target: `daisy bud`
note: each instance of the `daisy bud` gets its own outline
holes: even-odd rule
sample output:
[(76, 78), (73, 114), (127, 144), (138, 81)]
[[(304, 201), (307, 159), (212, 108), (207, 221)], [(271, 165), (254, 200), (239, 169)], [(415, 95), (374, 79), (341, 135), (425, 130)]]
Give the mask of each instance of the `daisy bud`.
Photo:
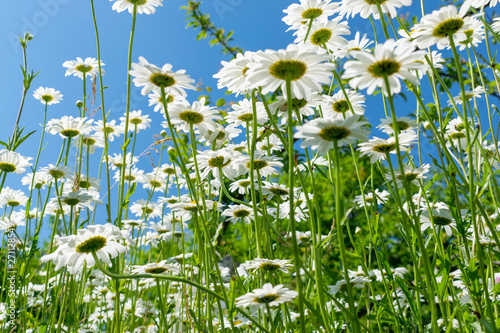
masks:
[(81, 100), (77, 100), (76, 105), (79, 109), (80, 108), (83, 106), (83, 102)]
[(361, 229), (358, 227), (356, 227), (355, 232), (355, 234), (359, 234), (362, 233), (362, 229)]

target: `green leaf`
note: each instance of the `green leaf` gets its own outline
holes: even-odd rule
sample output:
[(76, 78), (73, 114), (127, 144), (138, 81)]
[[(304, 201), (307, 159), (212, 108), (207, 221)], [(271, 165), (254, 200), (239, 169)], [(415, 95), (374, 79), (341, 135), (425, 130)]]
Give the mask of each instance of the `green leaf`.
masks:
[(226, 103), (225, 99), (221, 98), (218, 101), (217, 99), (216, 105), (217, 107), (221, 107), (225, 105)]

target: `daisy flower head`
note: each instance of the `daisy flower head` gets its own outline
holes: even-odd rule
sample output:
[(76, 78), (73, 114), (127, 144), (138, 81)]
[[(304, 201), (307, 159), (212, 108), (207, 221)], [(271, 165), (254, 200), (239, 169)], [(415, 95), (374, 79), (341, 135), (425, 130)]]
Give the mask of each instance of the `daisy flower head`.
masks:
[[(397, 126), (399, 133), (415, 133), (418, 127), (417, 122), (407, 117), (401, 117), (396, 119)], [(393, 122), (392, 117), (388, 117), (384, 119), (381, 119), (381, 124), (376, 127), (381, 130), (385, 133), (392, 135), (394, 134)]]
[(484, 25), (481, 21), (475, 18), (471, 18), (469, 23), (463, 31), (466, 35), (466, 39), (459, 41), (458, 50), (462, 51), (471, 46), (478, 47), (479, 44), (485, 37)]
[[(396, 94), (401, 91), (401, 86), (400, 79), (407, 80), (416, 85), (419, 85), (419, 79), (412, 72), (420, 69), (424, 66), (421, 60), (427, 52), (421, 50), (417, 51), (413, 45), (409, 42), (402, 43), (397, 45), (393, 39), (389, 39), (383, 44), (376, 44), (374, 54), (361, 51), (353, 51), (351, 52), (356, 59), (346, 62), (343, 78), (350, 79), (350, 83), (351, 87), (361, 89), (368, 89), (367, 91), (371, 96), (377, 87), (381, 87), (385, 95)], [(386, 79), (389, 85), (387, 86)]]
[(26, 206), (28, 199), (29, 198), (25, 195), (23, 191), (11, 189), (10, 187), (6, 187), (4, 188), (3, 188), (0, 194), (0, 207), (2, 207), (6, 205), (12, 207), (22, 206)]
[(360, 117), (355, 115), (346, 119), (320, 118), (315, 119), (301, 126), (297, 126), (297, 131), (294, 136), (296, 138), (301, 139), (299, 138), (305, 139), (301, 144), (302, 149), (303, 148), (311, 146), (313, 150), (317, 150), (321, 154), (326, 154), (329, 150), (333, 149), (336, 143), (340, 147), (357, 141), (358, 140), (366, 140), (369, 132), (359, 128), (367, 123), (363, 121), (358, 121)]
[(312, 92), (319, 92), (323, 89), (321, 84), (330, 84), (331, 71), (335, 69), (335, 64), (328, 62), (330, 56), (326, 54), (321, 55), (310, 51), (309, 49), (291, 44), (286, 49), (277, 51), (271, 50), (257, 52), (255, 56), (255, 63), (249, 64), (250, 68), (248, 74), (248, 79), (254, 88), (261, 87), (264, 94), (276, 91), (280, 86), (284, 97), (287, 97), (286, 81), (290, 79), (292, 97), (309, 100), (312, 100)]
[(271, 273), (278, 272), (289, 273), (289, 269), (293, 267), (291, 260), (287, 260), (275, 259), (274, 260), (257, 258), (255, 259), (244, 263), (246, 269), (255, 271), (260, 270), (264, 272), (273, 272)]
[[(362, 18), (367, 18), (371, 16), (375, 19), (380, 19), (380, 13), (377, 5), (377, 1), (367, 0), (342, 0), (342, 2), (339, 11), (339, 15), (343, 16), (346, 15), (348, 19), (350, 16), (354, 17), (358, 12)], [(404, 6), (409, 6), (412, 4), (412, 0), (385, 0), (381, 1), (378, 1), (381, 8), (382, 12), (390, 17), (397, 17), (397, 8)]]
[[(218, 114), (218, 110), (213, 107), (207, 106), (205, 97), (203, 97), (198, 101), (193, 102), (193, 104), (185, 103), (176, 103), (168, 110), (172, 124), (179, 129), (189, 134), (191, 127), (198, 130), (202, 135), (206, 134), (209, 130), (215, 130), (217, 127), (215, 120), (223, 120)], [(163, 125), (166, 129), (168, 127), (168, 123), (164, 121)]]
[(336, 52), (339, 48), (347, 42), (345, 38), (340, 36), (351, 34), (347, 22), (340, 22), (342, 18), (338, 17), (332, 20), (323, 22), (313, 22), (311, 28), (307, 25), (302, 26), (296, 33), (297, 37), (294, 43), (304, 45), (316, 52), (324, 52), (326, 47), (327, 50)]
[(87, 136), (93, 129), (92, 123), (94, 119), (87, 120), (86, 116), (85, 118), (78, 117), (74, 118), (71, 116), (64, 116), (60, 119), (53, 119), (47, 122), (46, 129), (47, 132), (54, 135), (59, 134), (63, 138), (71, 138), (76, 137), (82, 134)]
[(322, 22), (327, 21), (329, 16), (333, 15), (337, 10), (339, 6), (337, 3), (331, 3), (331, 0), (300, 0), (300, 4), (295, 3), (290, 5), (287, 9), (283, 10), (286, 15), (282, 20), (291, 27), (287, 30), (297, 30), (313, 21), (314, 22)]
[(90, 208), (88, 209), (92, 210), (92, 204), (97, 202), (92, 195), (90, 195), (83, 190), (82, 191), (70, 192), (63, 193), (63, 195), (57, 197), (61, 203), (69, 206), (75, 209)]
[(319, 103), (322, 109), (324, 118), (342, 119), (352, 117), (350, 116), (357, 115), (362, 116), (365, 112), (365, 97), (360, 93), (354, 90), (345, 89), (345, 93), (341, 90), (332, 96), (322, 95), (322, 98)]
[[(294, 97), (292, 100), (292, 106), (293, 110), (298, 110), (299, 114), (304, 117), (308, 117), (314, 114), (315, 112), (313, 108), (317, 107), (322, 96), (313, 92), (311, 100), (307, 100), (303, 98), (299, 99)], [(283, 125), (288, 122), (288, 103), (287, 99), (282, 96), (277, 96), (277, 101), (272, 103), (269, 108), (273, 114), (277, 114), (280, 118), (280, 123)], [(297, 119), (296, 111), (292, 113), (293, 119)]]
[[(252, 103), (249, 99), (245, 99), (231, 106), (233, 110), (228, 112), (226, 117), (226, 121), (231, 124), (235, 126), (242, 126), (246, 128), (247, 124), (253, 121), (253, 107)], [(256, 118), (258, 124), (264, 124), (268, 119), (268, 117), (263, 102), (256, 102)]]
[(375, 198), (377, 202), (377, 204), (386, 204), (388, 200), (388, 198), (390, 194), (388, 191), (384, 190), (380, 191), (377, 189), (375, 189), (375, 192), (371, 192), (366, 194), (365, 193), (364, 200), (362, 195), (356, 196), (354, 200), (354, 202), (358, 204), (360, 208), (361, 207), (367, 206), (369, 207), (375, 204)]
[(13, 172), (17, 174), (21, 174), (25, 172), (27, 166), (29, 167), (33, 164), (29, 162), (33, 158), (29, 157), (25, 157), (20, 154), (16, 152), (5, 149), (1, 149), (0, 152), (0, 171), (8, 173), (12, 173)]
[(430, 14), (425, 15), (414, 27), (411, 35), (420, 49), (425, 49), (436, 44), (438, 49), (443, 49), (450, 46), (450, 38), (452, 38), (455, 44), (464, 41), (468, 38), (465, 31), (468, 30), (472, 22), (470, 17), (466, 17), (463, 13), (459, 13), (457, 9), (454, 5), (448, 5), (434, 11)]
[(23, 185), (29, 186), (30, 190), (37, 189), (45, 189), (46, 186), (48, 182), (48, 177), (47, 175), (40, 172), (38, 172), (33, 175), (33, 173), (29, 173), (21, 179), (22, 186)]
[(246, 51), (244, 54), (238, 53), (234, 59), (229, 62), (221, 61), (222, 67), (218, 74), (212, 76), (218, 80), (217, 88), (220, 89), (226, 88), (237, 95), (246, 93), (250, 88), (250, 82), (248, 81), (247, 74), (249, 64), (254, 62), (254, 52)]
[[(405, 164), (403, 174), (399, 170), (395, 170), (396, 183), (398, 187), (402, 187), (405, 180), (410, 183), (412, 183), (418, 186), (420, 184), (419, 181), (425, 179), (426, 177), (425, 175), (429, 172), (430, 166), (429, 164), (424, 164), (418, 168), (414, 168), (410, 165), (406, 165)], [(392, 179), (391, 173), (387, 173), (386, 176), (387, 179)]]
[(232, 205), (223, 211), (221, 215), (227, 217), (227, 221), (232, 223), (233, 224), (234, 224), (239, 221), (242, 221), (247, 224), (250, 224), (251, 222), (254, 218), (253, 210), (250, 208), (244, 205)]
[[(94, 58), (89, 57), (84, 60), (78, 56), (76, 60), (70, 60), (63, 63), (63, 67), (67, 68), (65, 75), (66, 76), (74, 75), (82, 79), (84, 75), (93, 77), (97, 75), (99, 70), (99, 62)], [(102, 76), (106, 72), (101, 68)], [(101, 60), (101, 67), (105, 65)]]
[[(471, 90), (466, 90), (464, 94), (467, 102), (474, 98), (475, 99), (477, 98), (481, 98), (481, 95), (485, 94), (485, 90), (483, 86), (478, 86)], [(459, 105), (463, 104), (462, 93), (458, 95), (453, 97), (454, 102), (458, 105)], [(449, 101), (449, 105), (452, 105), (451, 101)]]
[(161, 68), (149, 63), (142, 55), (139, 59), (139, 63), (132, 63), (132, 69), (129, 74), (134, 77), (133, 81), (136, 87), (143, 87), (140, 94), (146, 95), (153, 91), (159, 94), (161, 94), (162, 89), (185, 97), (187, 95), (184, 89), (196, 90), (196, 87), (191, 84), (195, 81), (185, 74), (185, 70), (172, 71), (172, 64), (166, 64)]
[[(455, 118), (448, 123), (446, 127), (447, 147), (455, 146), (458, 150), (467, 150), (466, 124), (462, 120), (461, 118)], [(471, 127), (469, 130), (471, 133), (474, 132), (474, 128)], [(469, 126), (474, 126), (473, 124), (469, 123)]]
[(111, 1), (115, 1), (113, 4), (112, 9), (117, 11), (119, 13), (123, 11), (128, 10), (129, 13), (133, 14), (135, 7), (137, 14), (142, 14), (144, 13), (148, 15), (155, 13), (156, 7), (162, 6), (162, 0), (109, 0)]
[[(136, 110), (129, 112), (128, 125), (128, 131), (135, 131), (139, 132), (140, 130), (144, 130), (150, 127), (151, 121), (152, 121), (147, 114), (142, 114), (142, 110)], [(120, 126), (123, 130), (124, 132), (126, 119), (126, 113), (125, 116), (119, 118), (122, 123)]]
[(178, 274), (180, 270), (178, 264), (172, 264), (168, 263), (168, 260), (163, 260), (158, 263), (151, 263), (144, 265), (137, 265), (133, 266), (132, 274), (158, 274), (163, 275), (174, 274)]
[[(280, 162), (281, 158), (274, 156), (268, 156), (261, 152), (255, 152), (253, 159), (253, 164), (254, 172), (255, 176), (260, 175), (260, 177), (265, 177), (279, 173), (275, 168), (282, 168), (284, 164)], [(249, 173), (252, 159), (250, 155), (242, 155), (236, 162), (241, 164), (244, 173)]]
[(497, 17), (493, 19), (493, 24), (492, 22), (491, 28), (492, 28), (494, 32), (499, 33), (500, 33), (500, 17)]
[[(375, 163), (380, 160), (385, 160), (388, 153), (395, 154), (397, 153), (397, 148), (395, 140), (395, 137), (390, 137), (388, 140), (375, 137), (366, 142), (360, 143), (358, 150), (361, 152), (360, 157), (367, 155), (371, 157), (371, 163)], [(416, 139), (416, 135), (411, 133), (403, 133), (398, 136), (399, 140), (400, 151), (408, 151), (410, 145), (414, 143)]]
[(236, 305), (239, 307), (243, 307), (250, 306), (258, 308), (269, 306), (278, 306), (279, 304), (287, 302), (293, 300), (298, 294), (297, 292), (284, 287), (280, 284), (273, 287), (270, 283), (265, 283), (261, 289), (256, 289), (236, 299)]
[[(222, 176), (220, 173), (222, 171), (223, 175), (228, 178), (232, 181), (239, 176), (239, 169), (234, 162), (237, 158), (236, 152), (226, 149), (220, 149), (215, 151), (208, 150), (198, 153), (197, 161), (201, 172), (201, 178), (205, 179), (211, 170), (213, 177), (214, 177), (220, 180)], [(189, 168), (194, 167), (194, 162), (186, 166)]]
[(39, 88), (35, 90), (33, 95), (35, 99), (40, 100), (42, 104), (45, 104), (50, 105), (59, 103), (62, 99), (63, 95), (58, 91), (57, 92), (54, 88), (40, 87)]
[[(250, 187), (251, 183), (251, 182), (250, 178), (246, 178), (238, 180), (237, 180), (231, 183), (229, 187), (230, 192), (235, 193), (233, 192), (237, 192), (241, 195), (243, 195), (248, 194), (251, 189)], [(257, 184), (255, 183), (254, 187), (257, 188)]]
[(217, 122), (216, 124), (216, 129), (211, 131), (210, 129), (205, 135), (201, 135), (196, 139), (201, 142), (205, 142), (206, 145), (209, 146), (215, 145), (215, 148), (219, 149), (225, 144), (235, 138), (237, 138), (242, 131), (233, 124), (230, 124), (225, 127)]
[[(165, 113), (163, 99), (161, 93), (153, 91), (148, 95), (149, 101), (149, 106), (154, 106), (154, 111), (156, 112), (160, 111), (165, 117)], [(183, 103), (187, 100), (181, 95), (176, 94), (167, 89), (166, 88), (165, 95), (166, 103), (168, 109), (168, 105), (174, 103)]]
[(124, 127), (121, 125), (116, 124), (116, 120), (114, 119), (106, 123), (106, 125), (104, 128), (104, 122), (101, 120), (97, 120), (94, 124), (94, 130), (96, 130), (97, 137), (103, 140), (105, 135), (107, 136), (107, 140), (111, 142), (113, 142), (115, 137), (118, 137), (119, 135), (124, 133)]
[(364, 51), (368, 52), (367, 47), (374, 43), (366, 37), (368, 35), (364, 34), (362, 38), (358, 30), (355, 35), (354, 39), (346, 41), (346, 43), (339, 45), (339, 49), (333, 54), (339, 58), (344, 58), (351, 57), (351, 51)]
[(160, 206), (154, 202), (143, 200), (145, 199), (140, 199), (130, 206), (130, 211), (136, 215), (137, 218), (146, 216), (150, 218), (161, 216), (162, 212), (162, 210)]
[(274, 197), (280, 198), (282, 200), (286, 200), (289, 198), (289, 194), (290, 192), (287, 186), (283, 184), (273, 183), (269, 183), (271, 182), (264, 181), (263, 183), (262, 190), (262, 194), (263, 196), (267, 196), (267, 200), (271, 200)]
[(123, 236), (119, 228), (108, 223), (104, 225), (96, 225), (88, 226), (87, 229), (79, 229), (76, 235), (58, 238), (61, 244), (52, 254), (44, 255), (41, 260), (43, 262), (51, 261), (56, 265), (54, 270), (58, 271), (61, 267), (66, 266), (70, 274), (75, 274), (83, 267), (86, 262), (86, 268), (91, 268), (96, 264), (92, 253), (95, 253), (98, 259), (103, 260), (108, 266), (112, 265), (111, 260), (120, 254), (126, 252), (127, 248), (121, 244)]
[(457, 230), (456, 222), (449, 211), (443, 210), (432, 209), (423, 211), (420, 217), (421, 226), (421, 230), (423, 231), (429, 228), (433, 229), (432, 228), (433, 224), (438, 230), (442, 228), (450, 238), (453, 234), (453, 230)]
[(71, 176), (72, 168), (68, 166), (55, 166), (52, 164), (50, 164), (46, 167), (44, 167), (40, 169), (40, 173), (46, 176), (48, 180), (58, 179), (70, 177)]

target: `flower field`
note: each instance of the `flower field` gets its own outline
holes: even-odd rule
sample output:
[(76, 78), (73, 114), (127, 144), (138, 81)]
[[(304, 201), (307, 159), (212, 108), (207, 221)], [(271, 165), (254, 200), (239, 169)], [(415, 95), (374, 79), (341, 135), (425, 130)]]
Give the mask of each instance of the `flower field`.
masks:
[[(28, 65), (28, 50), (37, 36), (28, 32), (18, 37), (23, 54), (21, 102), (12, 134), (3, 132), (0, 140), (0, 231), (3, 235), (0, 265), (0, 332), (72, 333), (117, 332), (500, 332), (500, 111), (500, 66), (496, 63), (500, 34), (497, 0), (436, 1), (429, 11), (427, 2), (413, 0), (304, 0), (283, 6), (283, 20), (289, 33), (295, 42), (282, 49), (243, 50), (233, 45), (231, 34), (215, 26), (197, 1), (186, 1), (188, 27), (200, 30), (198, 39), (211, 38), (210, 44), (222, 48), (226, 59), (213, 74), (219, 92), (203, 87), (194, 80), (198, 75), (172, 65), (166, 56), (163, 63), (152, 63), (137, 46), (136, 26), (162, 11), (163, 0), (106, 0), (116, 17), (129, 17), (132, 30), (114, 33), (130, 35), (125, 68), (106, 56), (102, 46), (111, 41), (99, 37), (99, 16), (90, 0), (88, 29), (94, 32), (97, 52), (89, 57), (76, 57), (61, 64), (67, 79), (81, 83), (80, 101), (67, 99), (66, 87), (48, 87)], [(108, 85), (106, 72), (123, 72), (124, 108), (112, 112), (106, 97)], [(25, 108), (25, 100), (34, 98), (43, 114), (38, 131), (28, 132), (24, 126), (39, 119)], [(372, 38), (351, 27), (362, 19), (372, 29)], [(67, 114), (53, 118), (50, 111), (57, 104), (65, 104)], [(144, 96), (150, 104), (135, 108), (132, 94)], [(384, 117), (374, 122), (374, 110), (382, 110)]]

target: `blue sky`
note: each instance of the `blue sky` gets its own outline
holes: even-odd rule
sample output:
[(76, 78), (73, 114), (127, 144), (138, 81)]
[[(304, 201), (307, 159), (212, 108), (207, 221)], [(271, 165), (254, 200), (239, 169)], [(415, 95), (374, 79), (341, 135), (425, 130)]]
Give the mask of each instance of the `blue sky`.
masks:
[[(26, 131), (38, 130), (19, 150), (24, 156), (36, 156), (40, 135), (40, 124), (43, 119), (43, 105), (32, 97), (33, 91), (40, 86), (51, 87), (61, 91), (64, 96), (61, 103), (49, 107), (48, 119), (59, 118), (65, 115), (79, 115), (74, 103), (82, 97), (82, 81), (75, 77), (65, 77), (63, 62), (81, 57), (96, 57), (96, 45), (90, 5), (90, 1), (62, 0), (16, 1), (0, 14), (0, 55), (0, 69), (4, 78), (0, 82), (0, 113), (2, 117), (0, 124), (1, 141), (6, 141), (12, 132), (22, 92), (22, 78), (19, 66), (22, 62), (22, 53), (16, 36), (28, 30), (35, 35), (28, 48), (28, 59), (30, 70), (41, 71), (35, 79), (27, 98), (20, 125), (26, 127)], [(175, 0), (166, 0), (154, 15), (138, 15), (133, 56), (133, 61), (138, 63), (138, 57), (143, 56), (150, 62), (160, 66), (171, 62), (174, 70), (185, 69), (192, 78), (214, 88), (213, 101), (224, 96), (224, 92), (216, 90), (216, 80), (211, 76), (219, 71), (221, 60), (231, 60), (231, 55), (222, 55), (220, 47), (210, 47), (207, 40), (196, 41), (198, 31), (191, 28), (186, 29), (185, 11), (179, 9), (187, 1)], [(284, 15), (282, 10), (292, 3), (287, 1), (251, 0), (206, 0), (199, 9), (209, 14), (217, 27), (235, 31), (233, 44), (247, 50), (282, 49), (295, 40), (291, 32), (285, 32), (287, 27), (281, 20)], [(96, 0), (95, 5), (101, 41), (101, 54), (105, 69), (104, 84), (110, 88), (105, 90), (106, 108), (110, 113), (109, 119), (118, 119), (125, 110), (127, 53), (132, 16), (127, 12), (118, 13), (112, 10), (112, 1)], [(148, 98), (140, 95), (140, 89), (132, 87), (132, 110), (141, 109), (153, 119), (152, 127), (139, 141), (136, 151), (142, 151), (153, 142), (152, 135), (160, 133), (162, 116), (148, 107)], [(366, 116), (375, 127), (384, 116), (381, 95), (368, 98)], [(54, 163), (62, 141), (58, 136), (45, 135), (48, 146), (41, 159), (40, 166)], [(358, 31), (373, 39), (373, 28), (368, 20), (357, 17), (348, 21), (353, 35)], [(415, 101), (403, 106), (402, 99), (398, 99), (400, 115), (405, 116), (415, 109)], [(420, 14), (418, 1), (410, 8), (402, 8), (398, 12), (404, 16), (409, 10), (413, 14)], [(21, 176), (12, 175), (5, 184), (19, 189)], [(436, 1), (425, 5), (428, 13), (443, 3)], [(123, 137), (114, 143), (113, 151), (117, 152), (122, 141)], [(142, 165), (148, 173), (151, 169), (147, 159)], [(198, 93), (190, 93), (189, 97), (191, 101), (197, 98)], [(237, 101), (233, 96), (226, 96), (228, 100)], [(435, 152), (433, 148), (423, 154)], [(377, 21), (377, 29), (381, 31), (380, 25)]]

